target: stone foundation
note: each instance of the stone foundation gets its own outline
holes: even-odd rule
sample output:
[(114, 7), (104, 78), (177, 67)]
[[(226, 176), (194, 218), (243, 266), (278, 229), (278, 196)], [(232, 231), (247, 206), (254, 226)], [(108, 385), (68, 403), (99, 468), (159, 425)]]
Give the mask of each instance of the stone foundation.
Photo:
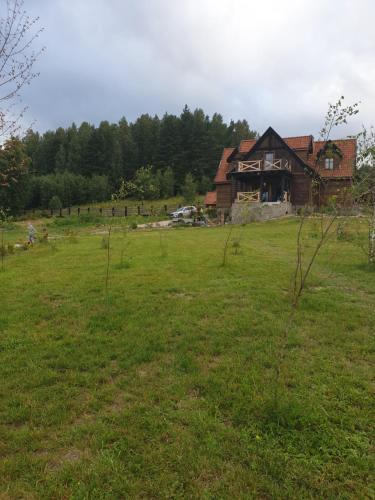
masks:
[(232, 205), (231, 212), (231, 221), (235, 224), (241, 224), (262, 221), (281, 217), (287, 215), (293, 214), (294, 212), (292, 205), (288, 202), (274, 202), (258, 203), (236, 202)]

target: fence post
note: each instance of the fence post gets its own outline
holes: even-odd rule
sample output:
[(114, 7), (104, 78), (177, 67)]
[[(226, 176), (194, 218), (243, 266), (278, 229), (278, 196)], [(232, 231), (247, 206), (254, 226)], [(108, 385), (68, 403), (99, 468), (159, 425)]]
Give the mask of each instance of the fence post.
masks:
[(87, 207), (87, 211), (89, 215), (90, 213), (90, 207)]
[(115, 216), (115, 207), (112, 207), (112, 216)]
[(71, 213), (71, 207), (68, 207), (68, 214), (70, 217)]
[(127, 217), (128, 213), (128, 208), (129, 207), (125, 206), (124, 213), (125, 217)]
[(78, 207), (77, 210), (78, 217), (80, 215), (80, 211), (81, 211), (80, 207)]
[(138, 215), (140, 215), (140, 206), (138, 206), (137, 209)]
[(164, 208), (166, 215), (168, 211), (167, 209), (167, 205), (164, 205)]
[(59, 216), (62, 217), (62, 208), (60, 208), (59, 211)]
[(103, 210), (101, 206), (99, 209), (100, 216), (101, 215), (102, 217), (103, 213)]

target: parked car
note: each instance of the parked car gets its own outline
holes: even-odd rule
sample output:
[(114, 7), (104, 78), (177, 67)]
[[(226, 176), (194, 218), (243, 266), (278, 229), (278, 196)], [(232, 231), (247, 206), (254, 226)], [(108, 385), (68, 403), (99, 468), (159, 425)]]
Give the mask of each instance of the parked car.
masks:
[(187, 218), (191, 217), (197, 212), (197, 208), (194, 206), (184, 206), (186, 207), (182, 207), (175, 211), (170, 214), (173, 220), (174, 219)]

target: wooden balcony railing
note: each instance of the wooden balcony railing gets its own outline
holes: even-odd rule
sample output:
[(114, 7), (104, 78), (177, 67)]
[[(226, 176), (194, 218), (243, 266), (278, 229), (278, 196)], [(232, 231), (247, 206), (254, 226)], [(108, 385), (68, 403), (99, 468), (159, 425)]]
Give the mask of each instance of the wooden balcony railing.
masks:
[(244, 172), (265, 171), (284, 170), (291, 171), (291, 166), (288, 160), (281, 159), (277, 159), (272, 162), (270, 161), (261, 160), (243, 161), (244, 162), (239, 161), (237, 167), (237, 172)]
[(259, 202), (260, 200), (260, 191), (258, 190), (259, 191), (245, 192), (237, 192), (237, 201), (240, 202)]

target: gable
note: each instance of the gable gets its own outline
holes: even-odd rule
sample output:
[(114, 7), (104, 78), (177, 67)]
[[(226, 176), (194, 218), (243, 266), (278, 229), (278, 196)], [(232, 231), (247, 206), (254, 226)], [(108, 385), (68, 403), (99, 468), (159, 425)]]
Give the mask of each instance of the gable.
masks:
[(327, 144), (323, 141), (314, 141), (313, 147), (313, 151), (309, 158), (308, 164), (316, 171), (318, 171), (320, 176), (324, 178), (349, 178), (353, 177), (355, 168), (357, 143), (355, 138), (351, 138), (349, 139), (342, 139), (329, 141), (331, 145), (330, 149), (339, 157), (338, 166), (332, 170), (326, 170), (322, 164), (317, 162), (321, 157), (321, 161), (324, 161), (324, 149)]
[[(305, 172), (314, 177), (319, 174), (313, 169), (312, 169), (310, 164), (304, 162), (290, 146), (286, 141), (279, 136), (272, 127), (269, 127), (263, 135), (258, 140), (248, 153), (244, 156), (244, 160), (247, 160), (258, 151), (272, 151), (283, 150), (287, 151), (297, 164), (303, 168)], [(300, 146), (304, 143), (308, 145), (310, 140), (306, 140), (311, 136), (302, 136), (293, 139), (297, 139)], [(305, 140), (300, 140), (305, 137)], [(290, 138), (286, 140), (290, 140)]]

